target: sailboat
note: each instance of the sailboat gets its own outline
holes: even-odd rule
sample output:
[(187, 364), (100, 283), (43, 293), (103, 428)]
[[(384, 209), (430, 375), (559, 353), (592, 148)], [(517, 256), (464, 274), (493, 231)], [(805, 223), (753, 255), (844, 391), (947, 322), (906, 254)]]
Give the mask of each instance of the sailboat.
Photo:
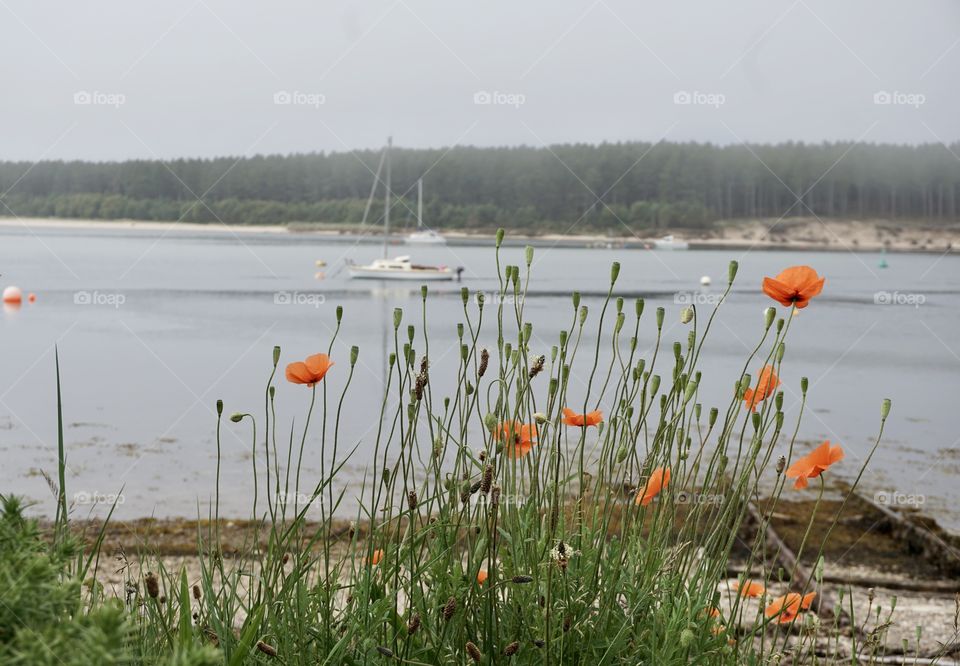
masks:
[(422, 178), (417, 180), (418, 196), (417, 219), (418, 222), (417, 230), (407, 236), (406, 241), (409, 244), (422, 244), (437, 245), (446, 244), (446, 239), (439, 233), (431, 229), (423, 227), (423, 187)]
[(391, 192), (391, 177), (390, 150), (392, 146), (392, 138), (388, 138), (367, 204), (364, 219), (365, 224), (376, 189), (376, 185), (380, 177), (380, 170), (385, 167), (385, 200), (383, 246), (383, 257), (365, 265), (349, 264), (348, 269), (350, 277), (356, 279), (404, 280), (421, 281), (442, 281), (451, 280), (460, 274), (460, 270), (455, 271), (446, 266), (432, 266), (413, 263), (410, 257), (406, 255), (388, 259), (388, 247), (390, 227)]

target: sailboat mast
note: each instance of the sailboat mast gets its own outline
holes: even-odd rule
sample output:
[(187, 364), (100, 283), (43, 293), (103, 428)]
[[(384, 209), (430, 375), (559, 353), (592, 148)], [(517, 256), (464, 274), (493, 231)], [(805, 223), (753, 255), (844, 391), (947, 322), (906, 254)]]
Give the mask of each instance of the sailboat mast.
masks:
[(418, 230), (422, 229), (423, 225), (423, 205), (422, 196), (423, 192), (422, 183), (422, 178), (419, 178), (417, 183), (418, 187), (418, 205), (417, 210)]
[(392, 146), (392, 137), (388, 137), (387, 143), (385, 163), (386, 168), (385, 187), (384, 237), (383, 244), (383, 258), (386, 259), (388, 255), (388, 245), (390, 230), (391, 185), (391, 171), (390, 150)]

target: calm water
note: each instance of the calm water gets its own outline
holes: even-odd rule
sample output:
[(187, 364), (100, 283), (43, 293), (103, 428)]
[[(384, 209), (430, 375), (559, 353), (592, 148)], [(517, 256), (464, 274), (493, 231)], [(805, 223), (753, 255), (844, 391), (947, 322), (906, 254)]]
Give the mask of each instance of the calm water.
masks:
[[(385, 364), (385, 331), (395, 306), (419, 315), (419, 287), (350, 281), (335, 268), (345, 256), (363, 262), (380, 255), (377, 245), (324, 244), (306, 236), (236, 237), (226, 234), (0, 228), (0, 285), (15, 284), (38, 295), (37, 303), (0, 315), (0, 452), (3, 489), (38, 501), (37, 511), (52, 512), (53, 498), (40, 470), (56, 475), (56, 414), (53, 347), (60, 347), (70, 495), (80, 494), (75, 512), (82, 516), (92, 509), (81, 500), (124, 491), (119, 517), (205, 515), (215, 471), (215, 399), (223, 398), (227, 411), (261, 412), (273, 345), (283, 346), (282, 364), (327, 348), (339, 303), (345, 307), (343, 328), (333, 353), (338, 364), (328, 377), (330, 391), (339, 392), (345, 380), (350, 344), (360, 345), (361, 360), (346, 403), (342, 441), (360, 444), (354, 463), (344, 472), (345, 483), (359, 479), (372, 450)], [(642, 250), (551, 249), (539, 246), (526, 309), (535, 325), (536, 347), (547, 354), (561, 327), (570, 324), (570, 290), (599, 293), (605, 289), (612, 260), (623, 264), (617, 293), (647, 298), (641, 342), (646, 349), (654, 337), (653, 309), (667, 307), (668, 340), (685, 340), (687, 329), (678, 322), (677, 292), (691, 292), (706, 300), (725, 282), (728, 259), (740, 259), (739, 285), (714, 326), (702, 366), (704, 406), (726, 404), (729, 386), (761, 331), (761, 311), (771, 303), (759, 291), (760, 279), (794, 263), (809, 263), (828, 277), (825, 294), (793, 322), (783, 376), (789, 417), (795, 415), (800, 375), (810, 376), (810, 407), (799, 436), (805, 441), (839, 441), (849, 454), (840, 471), (853, 475), (876, 434), (882, 397), (894, 399), (886, 437), (863, 481), (869, 493), (920, 495), (926, 509), (955, 529), (960, 525), (960, 436), (953, 420), (960, 388), (960, 258), (893, 254), (886, 269), (877, 268), (878, 255), (844, 253), (802, 254), (752, 251), (654, 253)], [(456, 323), (461, 319), (459, 284), (431, 285), (430, 338), (434, 392), (450, 391), (443, 371), (456, 367)], [(240, 517), (248, 514), (251, 491), (249, 425), (225, 423), (222, 510)], [(416, 248), (417, 261), (466, 266), (464, 285), (491, 291), (497, 283), (492, 251), (484, 248)], [(293, 417), (302, 422), (309, 391), (279, 382), (278, 413), (283, 434)], [(304, 477), (311, 479), (319, 466), (318, 441), (311, 440)], [(317, 259), (328, 261), (326, 280), (315, 279)], [(698, 278), (706, 273), (714, 278), (713, 290), (701, 290)], [(507, 261), (522, 264), (522, 249), (505, 250)], [(488, 326), (481, 340), (493, 346), (495, 330)]]

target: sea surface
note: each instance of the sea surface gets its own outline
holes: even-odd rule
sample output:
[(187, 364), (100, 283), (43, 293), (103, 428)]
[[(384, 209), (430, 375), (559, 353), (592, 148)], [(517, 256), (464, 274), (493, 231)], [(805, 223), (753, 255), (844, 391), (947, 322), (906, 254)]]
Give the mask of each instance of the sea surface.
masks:
[[(0, 325), (0, 492), (27, 496), (38, 513), (51, 515), (55, 502), (46, 475), (57, 478), (55, 349), (59, 352), (67, 459), (67, 486), (75, 517), (103, 513), (103, 503), (119, 496), (116, 518), (207, 516), (216, 470), (216, 399), (223, 399), (226, 413), (250, 412), (261, 418), (274, 344), (282, 347), (281, 365), (327, 349), (336, 325), (335, 306), (343, 305), (343, 322), (332, 352), (336, 364), (326, 379), (331, 396), (339, 395), (348, 374), (350, 345), (359, 345), (360, 359), (344, 404), (339, 438), (356, 452), (340, 478), (358, 488), (373, 451), (394, 307), (405, 308), (404, 325), (421, 321), (419, 285), (348, 280), (343, 261), (367, 262), (383, 252), (376, 244), (332, 242), (298, 234), (261, 235), (213, 231), (30, 228), (0, 227), (0, 286), (16, 284), (37, 301), (2, 311)], [(879, 255), (852, 252), (678, 251), (553, 247), (537, 246), (525, 309), (534, 326), (533, 350), (545, 354), (572, 318), (571, 291), (580, 290), (592, 313), (584, 344), (594, 345), (595, 326), (613, 260), (623, 264), (615, 292), (628, 298), (629, 323), (637, 295), (646, 300), (639, 345), (648, 358), (655, 335), (654, 309), (666, 307), (665, 339), (686, 341), (688, 328), (679, 322), (679, 310), (692, 299), (704, 312), (723, 289), (730, 259), (741, 263), (736, 285), (713, 326), (701, 362), (704, 408), (727, 405), (731, 385), (762, 332), (762, 311), (772, 302), (759, 291), (762, 278), (792, 264), (809, 264), (827, 277), (824, 293), (792, 321), (783, 373), (788, 424), (797, 416), (800, 376), (809, 376), (808, 410), (800, 426), (800, 451), (827, 439), (844, 446), (848, 458), (832, 471), (852, 481), (877, 437), (882, 398), (892, 398), (893, 407), (883, 440), (861, 481), (866, 493), (883, 501), (918, 506), (954, 530), (960, 529), (960, 402), (960, 257), (923, 254), (889, 254), (882, 269)], [(498, 283), (492, 247), (389, 247), (390, 255), (411, 254), (417, 262), (464, 266), (462, 283), (431, 283), (427, 312), (434, 395), (450, 391), (458, 361), (456, 323), (464, 320), (459, 289), (495, 291)], [(249, 515), (252, 493), (250, 422), (223, 425), (221, 513), (241, 518)], [(278, 441), (303, 424), (310, 391), (277, 381)], [(315, 479), (320, 466), (318, 426), (308, 439), (303, 478)], [(486, 318), (480, 342), (495, 346), (494, 318)], [(503, 249), (503, 262), (523, 264), (523, 248)], [(585, 378), (590, 363), (572, 370)], [(712, 277), (711, 287), (701, 287), (701, 276)]]

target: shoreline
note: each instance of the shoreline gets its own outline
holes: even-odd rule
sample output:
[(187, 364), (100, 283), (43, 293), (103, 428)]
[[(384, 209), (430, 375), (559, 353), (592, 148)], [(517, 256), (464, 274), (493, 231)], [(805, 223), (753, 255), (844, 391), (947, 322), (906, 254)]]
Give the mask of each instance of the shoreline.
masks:
[[(960, 250), (960, 225), (934, 228), (917, 225), (904, 225), (888, 220), (861, 221), (797, 218), (788, 220), (720, 222), (715, 228), (700, 232), (681, 230), (673, 232), (677, 239), (687, 242), (690, 250), (740, 250), (755, 249), (771, 251), (954, 254)], [(379, 229), (363, 230), (354, 224), (324, 227), (294, 223), (286, 225), (235, 225), (133, 220), (96, 220), (65, 218), (24, 218), (0, 217), (0, 231), (8, 229), (87, 231), (130, 231), (134, 233), (244, 235), (262, 237), (315, 238), (330, 242), (381, 244), (384, 240)], [(664, 229), (655, 236), (613, 236), (594, 234), (511, 234), (504, 239), (503, 246), (546, 245), (557, 247), (601, 249), (651, 249), (654, 242), (669, 231)], [(448, 246), (488, 246), (496, 236), (492, 233), (470, 233), (459, 231), (444, 231)], [(404, 245), (405, 233), (391, 235), (390, 244)]]

